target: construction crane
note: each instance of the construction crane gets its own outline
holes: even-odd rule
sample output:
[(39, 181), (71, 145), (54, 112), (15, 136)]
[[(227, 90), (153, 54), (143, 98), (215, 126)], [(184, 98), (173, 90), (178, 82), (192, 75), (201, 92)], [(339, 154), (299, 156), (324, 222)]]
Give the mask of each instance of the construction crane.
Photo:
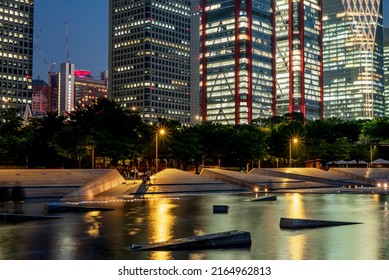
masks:
[(42, 49), (39, 43), (39, 41), (40, 35), (42, 31), (41, 28), (38, 32), (37, 36), (34, 43), (34, 47), (39, 50), (39, 52), (44, 64), (46, 67), (49, 73), (53, 72), (54, 66), (55, 66), (55, 62), (49, 67), (47, 60), (44, 54), (43, 53)]

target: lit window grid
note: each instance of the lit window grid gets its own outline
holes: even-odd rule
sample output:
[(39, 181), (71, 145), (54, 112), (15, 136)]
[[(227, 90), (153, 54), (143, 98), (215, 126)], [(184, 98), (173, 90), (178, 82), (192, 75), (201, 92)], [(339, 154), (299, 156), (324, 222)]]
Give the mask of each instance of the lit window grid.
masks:
[[(2, 65), (0, 72), (0, 109), (12, 107), (18, 107), (23, 111), (27, 104), (31, 104), (32, 98), (32, 52), (33, 30), (33, 13), (34, 7), (32, 1), (25, 2), (15, 1), (8, 1), (8, 5), (4, 5), (4, 1), (0, 3), (0, 58)], [(23, 7), (24, 12), (20, 10)], [(15, 45), (19, 45), (16, 49)]]
[[(231, 124), (235, 123), (235, 114), (239, 113), (240, 123), (248, 123), (248, 102), (243, 101), (247, 99), (248, 91), (248, 72), (244, 70), (248, 63), (247, 59), (239, 59), (240, 66), (236, 65), (235, 54), (235, 18), (222, 17), (229, 14), (228, 11), (235, 8), (231, 4), (228, 8), (226, 4), (220, 5), (222, 1), (205, 8), (210, 13), (206, 16), (209, 20), (206, 24), (207, 27), (205, 44), (206, 48), (205, 58), (201, 58), (207, 60), (207, 120), (211, 121), (215, 121), (226, 124)], [(253, 101), (251, 105), (254, 119), (261, 111), (270, 116), (272, 84), (272, 70), (271, 24), (263, 19), (253, 17), (252, 37), (252, 77), (252, 97)], [(239, 78), (240, 110), (236, 113), (235, 94), (235, 78), (236, 74), (235, 69), (238, 67), (242, 68), (239, 72)], [(262, 8), (267, 7), (270, 15), (270, 2), (266, 4), (259, 1), (253, 1), (253, 5), (261, 6)], [(246, 28), (248, 20), (244, 15), (239, 18), (239, 26)], [(221, 12), (217, 13), (223, 18), (212, 16), (211, 12), (219, 9), (223, 6), (226, 13)], [(248, 36), (240, 35), (241, 43), (248, 39)], [(246, 50), (242, 49), (241, 56)]]
[[(114, 23), (116, 33), (113, 37), (114, 46), (113, 59), (114, 69), (112, 79), (118, 82), (111, 85), (113, 91), (111, 98), (121, 103), (123, 107), (136, 107), (139, 112), (162, 112), (162, 117), (169, 118), (169, 114), (186, 116), (177, 120), (188, 122), (190, 82), (190, 50), (189, 7), (185, 6), (190, 1), (180, 1), (165, 3), (165, 1), (153, 1), (151, 9), (151, 17), (136, 22), (136, 18), (144, 17), (143, 7), (146, 1), (141, 1), (131, 4), (131, 9), (124, 1), (114, 1), (122, 8), (117, 8), (116, 12), (122, 11), (122, 15), (117, 15), (118, 19), (127, 18), (127, 13), (131, 10), (130, 20), (131, 24)], [(151, 107), (160, 105), (169, 108), (170, 104), (152, 102), (159, 94), (173, 96), (181, 100), (178, 104), (186, 104), (180, 107), (181, 112)], [(156, 68), (143, 68), (143, 64), (148, 58)], [(151, 31), (150, 36), (144, 36), (143, 28)], [(126, 100), (128, 95), (135, 97), (133, 103)], [(157, 118), (157, 115), (146, 113), (142, 116)], [(133, 53), (138, 53), (138, 59), (129, 56)], [(150, 51), (146, 50), (145, 44), (150, 44)], [(156, 86), (147, 86), (147, 80)], [(158, 57), (152, 56), (155, 51), (159, 53)], [(142, 7), (134, 11), (135, 6)], [(160, 69), (166, 65), (166, 69)], [(169, 23), (173, 19), (174, 23)], [(181, 9), (182, 6), (187, 8)]]
[[(320, 117), (320, 107), (321, 91), (320, 78), (321, 76), (319, 63), (320, 57), (320, 28), (319, 15), (320, 7), (317, 0), (309, 1), (304, 1), (304, 15), (305, 19), (304, 24), (304, 42), (301, 42), (299, 37), (293, 39), (292, 46), (304, 44), (304, 53), (302, 57), (300, 49), (292, 50), (292, 55), (290, 58), (289, 42), (289, 5), (287, 1), (275, 0), (276, 12), (275, 25), (277, 39), (276, 46), (276, 106), (277, 114), (282, 115), (290, 112), (290, 80), (291, 78), (294, 88), (292, 95), (295, 111), (299, 111), (300, 107), (300, 99), (302, 94), (304, 95), (306, 114), (306, 118), (311, 119)], [(301, 73), (301, 66), (304, 62), (304, 73)], [(292, 18), (298, 18), (299, 14), (292, 14)], [(290, 59), (291, 57), (293, 67), (290, 69), (291, 63)], [(300, 91), (304, 85), (304, 93)], [(304, 81), (301, 80), (302, 74), (304, 75)], [(293, 76), (290, 75), (293, 71)]]
[[(324, 56), (325, 73), (324, 88), (325, 100), (332, 100), (325, 103), (325, 117), (332, 117), (342, 115), (343, 118), (354, 119), (363, 119), (384, 115), (383, 95), (382, 48), (380, 41), (376, 34), (380, 34), (382, 30), (382, 15), (378, 8), (378, 1), (358, 1), (362, 3), (348, 0), (345, 4), (345, 10), (339, 11), (335, 14), (324, 15), (325, 20), (324, 25), (324, 35), (323, 42), (325, 51)], [(349, 31), (354, 29), (354, 33)]]

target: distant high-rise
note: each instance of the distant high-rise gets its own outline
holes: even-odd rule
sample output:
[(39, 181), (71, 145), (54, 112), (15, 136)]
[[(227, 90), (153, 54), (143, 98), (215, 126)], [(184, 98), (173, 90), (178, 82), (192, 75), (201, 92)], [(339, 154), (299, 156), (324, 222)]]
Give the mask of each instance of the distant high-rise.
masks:
[(48, 88), (49, 88), (47, 112), (56, 112), (60, 115), (66, 115), (76, 109), (76, 107), (83, 107), (87, 105), (92, 105), (98, 98), (108, 98), (107, 81), (105, 75), (101, 73), (100, 79), (94, 79), (90, 71), (86, 70), (75, 70), (74, 64), (68, 62), (60, 64), (60, 72), (53, 72), (49, 73), (49, 83)]
[(190, 22), (191, 14), (190, 10), (191, 4), (189, 0), (179, 0), (169, 1), (157, 0), (153, 1), (147, 0), (110, 0), (109, 35), (109, 97), (125, 108), (137, 110), (146, 122), (157, 122), (159, 118), (177, 120), (183, 123), (190, 123)]
[(370, 119), (374, 117), (383, 117), (385, 112), (384, 103), (383, 44), (383, 31), (382, 0), (324, 0), (323, 5), (323, 43), (324, 51), (323, 55), (324, 69), (324, 113), (326, 118), (333, 117), (338, 117), (346, 119)]
[(276, 47), (275, 53), (276, 61), (276, 111), (277, 115), (283, 115), (287, 113), (300, 112), (308, 119), (317, 119), (323, 117), (323, 94), (322, 79), (323, 75), (322, 46), (322, 22), (321, 18), (322, 8), (322, 0), (275, 0), (275, 25)]
[(90, 71), (86, 70), (75, 70), (74, 73), (75, 79), (74, 88), (74, 92), (75, 106), (82, 107), (93, 104), (97, 99), (102, 98), (108, 98), (107, 81), (105, 78), (104, 72), (102, 72), (99, 79), (94, 79)]
[(59, 85), (58, 94), (58, 109), (57, 111), (59, 115), (65, 115), (71, 112), (75, 108), (74, 87), (75, 80), (74, 71), (74, 64), (68, 63), (69, 62), (60, 64), (60, 69), (58, 81), (58, 87)]
[(31, 105), (32, 116), (43, 116), (47, 114), (48, 108), (48, 89), (49, 89), (48, 85), (45, 81), (41, 80), (37, 79), (39, 80), (33, 80), (32, 83), (32, 87), (33, 91), (32, 96), (32, 107)]
[(31, 108), (32, 96), (32, 71), (33, 49), (33, 33), (34, 11), (34, 0), (4, 0), (0, 2), (0, 109), (15, 107), (20, 108), (22, 116), (28, 104)]
[(385, 116), (389, 118), (389, 28), (384, 28), (384, 76), (385, 102)]
[(216, 122), (224, 124), (249, 124), (255, 118), (270, 116), (272, 109), (274, 94), (273, 55), (274, 51), (273, 36), (273, 17), (271, 0), (249, 1), (201, 0), (201, 9), (200, 40), (201, 54), (200, 58), (201, 92), (201, 104), (202, 120)]

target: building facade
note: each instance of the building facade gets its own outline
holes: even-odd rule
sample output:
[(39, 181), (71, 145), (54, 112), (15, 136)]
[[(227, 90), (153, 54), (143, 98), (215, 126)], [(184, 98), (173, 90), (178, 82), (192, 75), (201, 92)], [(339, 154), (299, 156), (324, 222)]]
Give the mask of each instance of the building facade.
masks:
[(271, 116), (274, 95), (274, 63), (273, 24), (272, 1), (263, 1), (249, 0), (245, 1), (231, 0), (201, 0), (200, 44), (201, 108), (202, 120), (216, 122), (224, 124), (249, 124), (254, 118)]
[(200, 47), (200, 28), (201, 8), (200, 4), (201, 0), (192, 0), (191, 3), (191, 81), (190, 86), (191, 84), (190, 93), (191, 91), (190, 100), (190, 108), (191, 124), (197, 124), (202, 121), (201, 108), (201, 101), (200, 78), (199, 70), (200, 68)]
[(32, 96), (32, 70), (33, 48), (33, 32), (34, 10), (34, 0), (4, 0), (0, 2), (0, 109), (5, 109), (11, 107), (15, 107), (20, 108), (22, 116), (28, 104), (31, 108)]
[(88, 105), (92, 105), (97, 99), (102, 98), (108, 98), (107, 82), (104, 75), (100, 76), (100, 79), (94, 79), (92, 76), (90, 71), (86, 70), (74, 70), (75, 81), (74, 88), (74, 93), (75, 105), (79, 107), (83, 107)]
[(75, 97), (74, 88), (75, 81), (74, 70), (74, 64), (68, 62), (60, 64), (60, 71), (58, 74), (58, 96), (57, 111), (59, 115), (65, 115), (69, 113), (74, 110), (75, 106), (75, 100), (74, 95)]
[(190, 22), (191, 14), (190, 10), (191, 4), (189, 0), (164, 1), (160, 0), (153, 1), (147, 0), (110, 0), (109, 7), (110, 12), (109, 23), (109, 98), (120, 104), (123, 108), (136, 109), (145, 122), (156, 123), (161, 118), (177, 120), (184, 124), (190, 122)]
[(31, 105), (32, 116), (43, 116), (47, 114), (48, 108), (48, 97), (49, 87), (47, 83), (45, 81), (41, 80), (33, 80), (32, 83), (32, 107)]
[(389, 28), (384, 28), (384, 87), (385, 107), (385, 117), (389, 117)]
[(89, 70), (76, 70), (74, 64), (68, 63), (62, 63), (60, 67), (60, 72), (53, 72), (49, 73), (49, 83), (48, 87), (49, 89), (47, 112), (56, 112), (60, 115), (66, 115), (77, 107), (82, 107), (93, 104), (98, 98), (108, 98), (108, 90), (107, 81), (105, 73), (100, 73), (100, 79), (95, 79)]
[(275, 12), (275, 26), (276, 48), (275, 54), (276, 60), (276, 115), (283, 115), (288, 113), (299, 112), (303, 114), (306, 119), (318, 119), (323, 117), (323, 63), (322, 56), (323, 52), (322, 41), (322, 0), (275, 0), (274, 8)]
[(325, 0), (323, 4), (323, 43), (324, 51), (323, 55), (324, 67), (324, 97), (325, 101), (324, 114), (326, 118), (335, 117), (346, 119), (370, 119), (376, 117), (381, 117), (385, 115), (384, 100), (383, 46), (383, 31), (382, 0)]

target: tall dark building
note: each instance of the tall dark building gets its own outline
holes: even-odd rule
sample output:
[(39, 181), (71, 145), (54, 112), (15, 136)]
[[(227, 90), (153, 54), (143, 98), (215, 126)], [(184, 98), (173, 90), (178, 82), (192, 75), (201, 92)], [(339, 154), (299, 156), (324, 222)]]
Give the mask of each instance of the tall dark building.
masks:
[(389, 118), (389, 28), (384, 28), (384, 79), (385, 99), (385, 116)]
[(189, 0), (176, 0), (172, 1), (154, 0), (110, 0), (109, 35), (109, 97), (125, 108), (137, 110), (145, 121), (155, 123), (161, 118), (177, 120), (183, 123), (190, 123), (190, 37), (191, 33), (190, 26), (190, 10), (191, 4)]
[(15, 107), (20, 108), (22, 116), (28, 104), (31, 108), (32, 96), (32, 71), (33, 49), (33, 33), (34, 11), (34, 0), (4, 0), (0, 2), (0, 109)]

